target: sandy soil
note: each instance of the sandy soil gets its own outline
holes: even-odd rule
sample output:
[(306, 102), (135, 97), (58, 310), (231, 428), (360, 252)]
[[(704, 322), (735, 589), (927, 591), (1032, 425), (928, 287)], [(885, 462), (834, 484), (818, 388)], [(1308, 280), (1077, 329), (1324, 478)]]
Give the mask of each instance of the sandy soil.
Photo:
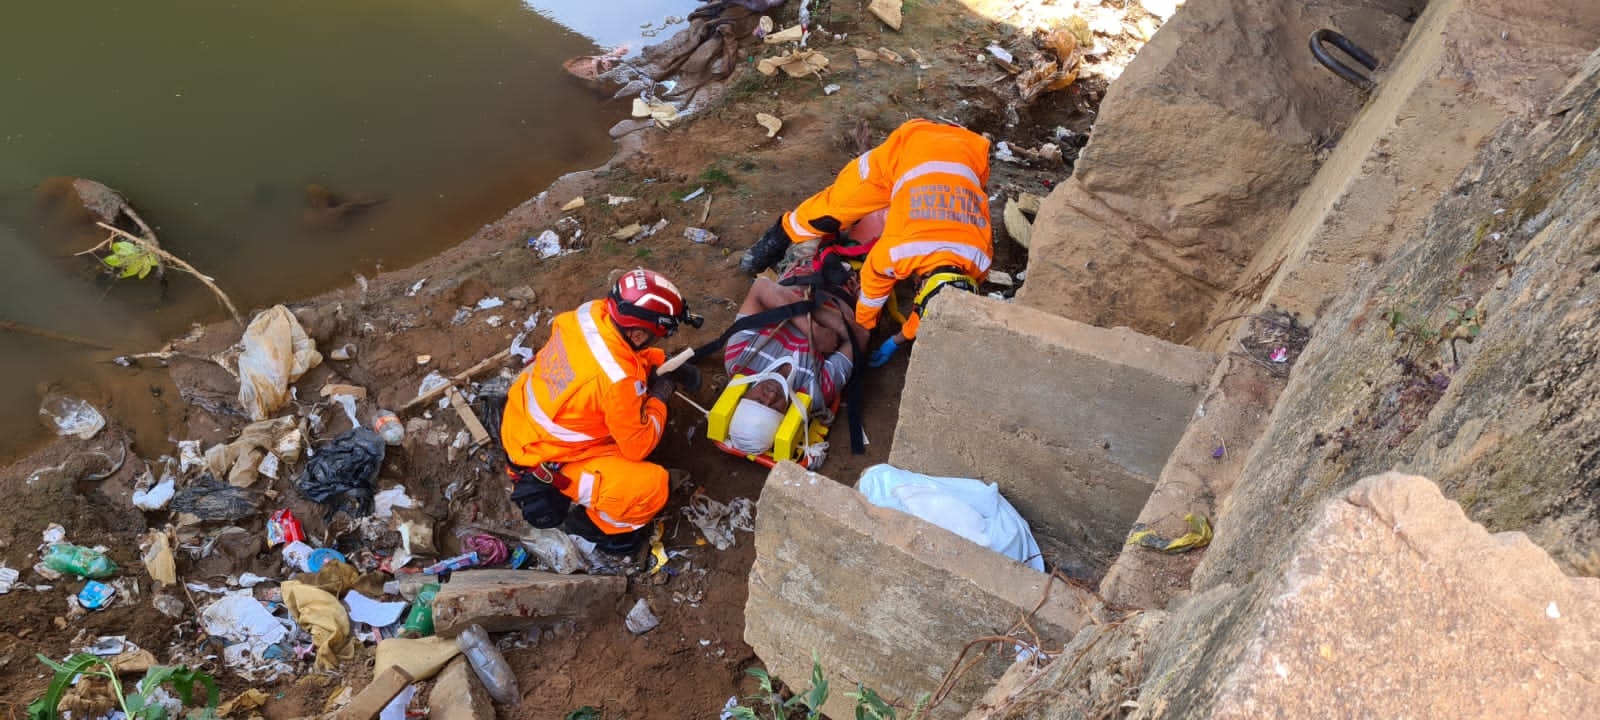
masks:
[[(327, 361), (297, 382), (299, 414), (316, 412), (329, 423), (314, 442), (325, 442), (350, 424), (316, 393), (327, 382), (360, 384), (372, 394), (362, 412), (404, 404), (430, 369), (452, 375), (507, 347), (516, 326), (535, 311), (563, 311), (604, 293), (611, 272), (642, 264), (668, 274), (708, 320), (704, 329), (674, 337), (674, 344), (706, 341), (729, 322), (749, 280), (736, 271), (737, 256), (777, 215), (830, 180), (856, 152), (850, 134), (864, 120), (874, 144), (907, 117), (945, 117), (1027, 150), (1056, 142), (1064, 159), (993, 163), (991, 186), (997, 269), (1016, 276), (1026, 267), (1026, 252), (1001, 230), (1005, 199), (1024, 191), (1041, 195), (1069, 175), (1107, 81), (1159, 22), (1133, 5), (1111, 2), (1095, 9), (1122, 19), (1122, 34), (1096, 36), (1105, 52), (1089, 59), (1078, 83), (1022, 106), (1009, 73), (983, 53), (995, 41), (1023, 59), (1039, 53), (1028, 17), (1045, 3), (908, 1), (903, 31), (892, 33), (855, 3), (823, 3), (813, 12), (825, 28), (810, 43), (832, 60), (824, 78), (763, 77), (746, 61), (702, 113), (667, 130), (649, 129), (623, 138), (619, 156), (604, 168), (567, 177), (443, 256), (293, 306), (324, 353), (350, 342), (358, 349), (352, 361)], [(107, 375), (103, 386), (78, 388), (91, 399), (146, 398), (118, 403), (112, 426), (91, 441), (56, 441), (3, 470), (0, 486), (17, 511), (0, 515), (0, 556), (29, 586), (46, 582), (31, 572), (39, 534), (50, 521), (64, 525), (72, 542), (105, 545), (120, 566), (129, 602), (70, 619), (66, 599), (83, 585), (71, 580), (0, 596), (0, 709), (17, 714), (47, 682), (34, 652), (60, 658), (96, 635), (123, 634), (165, 661), (203, 662), (234, 693), (250, 686), (218, 665), (219, 640), (206, 638), (193, 621), (193, 598), (178, 592), (190, 613), (174, 622), (151, 607), (152, 585), (137, 557), (136, 534), (168, 523), (167, 513), (140, 513), (129, 502), (136, 473), (182, 438), (225, 443), (246, 423), (237, 406), (237, 381), (207, 358), (239, 341), (239, 328), (221, 324), (174, 345), (178, 355)], [(666, 548), (680, 553), (664, 575), (632, 575), (627, 592), (606, 622), (552, 627), (502, 641), (524, 694), (520, 706), (500, 709), (501, 717), (553, 718), (586, 705), (601, 709), (604, 717), (713, 717), (730, 696), (750, 694), (754, 686), (743, 670), (760, 663), (743, 641), (745, 580), (754, 553), (748, 534), (726, 552), (713, 549), (679, 511), (688, 492), (674, 496), (667, 511)], [(453, 437), (462, 426), (451, 412), (411, 415), (407, 443), (387, 458), (377, 486), (404, 484), (436, 521), (443, 554), (455, 550), (450, 529), (467, 524), (515, 528), (505, 483), (481, 453), (461, 456), (430, 440)], [(677, 400), (657, 460), (692, 472), (693, 488), (721, 501), (758, 497), (765, 474), (761, 467), (715, 451), (704, 439), (701, 415)], [(867, 376), (866, 432), (873, 442), (864, 456), (837, 449), (822, 471), (845, 483), (888, 454), (905, 362), (904, 357)], [(370, 675), (371, 649), (366, 645), (336, 674), (315, 673), (303, 663), (301, 677), (270, 686), (266, 717), (285, 718), (315, 713), (345, 684), (361, 687)], [(179, 569), (185, 580), (220, 583), (245, 571), (283, 578), (279, 557), (254, 541), (200, 559), (180, 552)], [(292, 507), (315, 540), (344, 528), (325, 526), (318, 507), (278, 480), (274, 506)], [(662, 620), (660, 628), (636, 637), (623, 627), (623, 614), (642, 596)], [(547, 228), (559, 231), (572, 253), (544, 261), (525, 242)], [(608, 238), (619, 227), (668, 219), (665, 230), (632, 244)], [(82, 479), (105, 471), (106, 458), (131, 445), (128, 463), (104, 481)], [(458, 311), (490, 296), (508, 304), (453, 324)], [(691, 224), (709, 228), (722, 238), (716, 246), (688, 242), (681, 233)], [(905, 62), (859, 62), (854, 48), (899, 52)], [(753, 120), (757, 111), (784, 118), (783, 130), (773, 139)], [(721, 379), (716, 362), (702, 367), (712, 381), (696, 400), (708, 406)], [(777, 53), (747, 39), (739, 57), (749, 61)], [(257, 516), (239, 523), (258, 541), (263, 523)], [(587, 205), (564, 215), (559, 207), (581, 194)], [(708, 194), (686, 204), (678, 199), (702, 186)], [(793, 7), (779, 13), (779, 28), (794, 23)], [(606, 195), (631, 196), (634, 201), (611, 206)], [(545, 339), (541, 328), (527, 341), (535, 347)]]

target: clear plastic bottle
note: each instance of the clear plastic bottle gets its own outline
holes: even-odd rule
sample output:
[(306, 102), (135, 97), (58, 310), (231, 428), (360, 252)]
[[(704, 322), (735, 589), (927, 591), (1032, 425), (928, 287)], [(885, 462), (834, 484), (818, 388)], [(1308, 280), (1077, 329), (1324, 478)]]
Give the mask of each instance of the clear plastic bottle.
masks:
[(520, 699), (516, 678), (503, 656), (480, 625), (472, 624), (457, 637), (457, 642), (472, 668), (495, 702), (504, 705), (516, 705)]
[(373, 420), (372, 425), (374, 431), (378, 433), (388, 446), (398, 446), (404, 441), (404, 427), (397, 415), (393, 412), (388, 410), (380, 410)]

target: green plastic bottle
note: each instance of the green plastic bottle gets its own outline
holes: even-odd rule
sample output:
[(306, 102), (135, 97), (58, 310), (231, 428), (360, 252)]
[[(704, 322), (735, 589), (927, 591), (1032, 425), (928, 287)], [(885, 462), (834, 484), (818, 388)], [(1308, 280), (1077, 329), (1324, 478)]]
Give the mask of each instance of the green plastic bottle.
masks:
[(435, 597), (440, 589), (440, 583), (428, 583), (420, 589), (402, 626), (402, 636), (407, 637), (425, 637), (433, 634), (434, 630), (433, 614), (432, 610)]
[(99, 579), (111, 576), (117, 571), (117, 566), (109, 557), (90, 548), (64, 543), (50, 545), (43, 556), (42, 561), (45, 566), (60, 573), (73, 575), (83, 578)]

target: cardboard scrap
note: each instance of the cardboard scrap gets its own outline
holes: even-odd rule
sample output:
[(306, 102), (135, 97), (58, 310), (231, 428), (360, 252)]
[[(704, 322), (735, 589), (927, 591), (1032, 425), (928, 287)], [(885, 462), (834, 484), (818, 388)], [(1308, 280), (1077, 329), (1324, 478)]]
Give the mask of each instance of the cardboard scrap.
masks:
[(869, 12), (894, 30), (899, 31), (902, 25), (902, 0), (873, 0), (868, 8)]
[(774, 76), (780, 70), (792, 77), (802, 77), (821, 74), (828, 66), (829, 62), (826, 56), (814, 50), (807, 49), (798, 51), (787, 51), (777, 57), (763, 58), (757, 65), (758, 71), (767, 76)]
[(755, 117), (758, 124), (767, 130), (767, 138), (775, 137), (783, 125), (782, 120), (772, 115), (765, 113), (756, 113)]
[(1003, 213), (1004, 226), (1009, 236), (1020, 245), (1025, 248), (1029, 248), (1031, 241), (1031, 216), (1036, 215), (1039, 210), (1042, 200), (1039, 196), (1028, 193), (1023, 193), (1017, 198), (1008, 200)]
[(767, 34), (763, 42), (770, 45), (788, 42), (799, 42), (802, 40), (804, 33), (803, 27), (798, 24), (774, 33)]
[(561, 211), (566, 212), (571, 211), (583, 207), (585, 204), (585, 198), (582, 196), (578, 196), (561, 207)]
[(672, 104), (656, 100), (646, 100), (641, 97), (634, 99), (632, 107), (632, 116), (638, 118), (651, 118), (656, 125), (664, 129), (669, 127), (679, 119), (679, 112)]

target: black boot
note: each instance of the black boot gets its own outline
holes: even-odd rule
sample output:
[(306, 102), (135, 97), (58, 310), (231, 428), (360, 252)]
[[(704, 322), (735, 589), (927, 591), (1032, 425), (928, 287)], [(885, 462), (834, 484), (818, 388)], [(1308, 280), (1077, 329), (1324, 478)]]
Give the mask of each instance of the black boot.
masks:
[(783, 259), (792, 242), (782, 227), (781, 216), (744, 254), (738, 267), (741, 271), (750, 274), (757, 274), (775, 265)]

